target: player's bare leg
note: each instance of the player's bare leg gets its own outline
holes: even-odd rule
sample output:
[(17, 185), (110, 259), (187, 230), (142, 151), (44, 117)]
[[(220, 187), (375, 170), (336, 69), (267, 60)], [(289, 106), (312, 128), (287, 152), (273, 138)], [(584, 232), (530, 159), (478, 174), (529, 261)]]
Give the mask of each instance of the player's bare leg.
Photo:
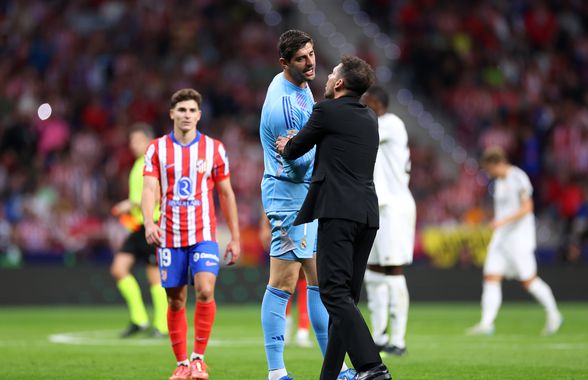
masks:
[(551, 289), (542, 279), (535, 275), (530, 278), (521, 282), (525, 289), (544, 307), (546, 314), (546, 323), (542, 333), (544, 335), (551, 335), (557, 332), (561, 326), (563, 318), (557, 307), (557, 305)]
[(270, 275), (268, 284), (273, 287), (291, 294), (294, 292), (302, 264), (297, 261), (292, 261), (282, 260), (272, 257), (270, 259)]
[(486, 274), (484, 278), (482, 297), (481, 303), (482, 311), (482, 317), (480, 322), (466, 331), (467, 335), (491, 335), (494, 331), (494, 323), (502, 302), (502, 298), (501, 285), (503, 277), (497, 274)]
[(128, 307), (130, 316), (130, 323), (128, 328), (121, 333), (121, 337), (128, 337), (147, 330), (149, 322), (148, 315), (142, 297), (139, 285), (135, 278), (131, 273), (131, 269), (135, 262), (135, 257), (130, 253), (124, 252), (120, 252), (115, 255), (110, 268), (110, 273), (115, 280), (116, 284)]

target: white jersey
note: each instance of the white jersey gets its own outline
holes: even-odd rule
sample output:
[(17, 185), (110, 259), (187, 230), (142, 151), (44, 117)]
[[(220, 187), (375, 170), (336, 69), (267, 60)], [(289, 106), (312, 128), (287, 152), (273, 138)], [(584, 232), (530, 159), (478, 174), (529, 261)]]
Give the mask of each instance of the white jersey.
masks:
[[(500, 220), (512, 215), (518, 211), (521, 207), (522, 199), (526, 199), (532, 196), (533, 189), (529, 178), (525, 172), (519, 168), (511, 165), (504, 178), (498, 178), (495, 182), (494, 195), (494, 216), (495, 220)], [(503, 246), (507, 245), (516, 246), (524, 245), (531, 249), (535, 249), (536, 245), (536, 241), (535, 220), (533, 212), (526, 215), (517, 221), (505, 225), (495, 230), (492, 239), (494, 244), (498, 246)]]
[(382, 206), (390, 203), (392, 198), (397, 198), (407, 196), (412, 197), (409, 188), (410, 170), (411, 166), (407, 132), (403, 121), (395, 115), (390, 113), (386, 113), (378, 118), (380, 142), (374, 169), (374, 182), (379, 201), (379, 205)]
[(401, 119), (391, 113), (380, 116), (378, 120), (380, 141), (374, 171), (374, 181), (380, 209), (380, 227), (373, 244), (368, 263), (383, 266), (398, 266), (412, 263), (413, 255), (416, 218), (416, 205), (409, 189), (410, 157), (408, 145), (408, 136), (404, 124)]

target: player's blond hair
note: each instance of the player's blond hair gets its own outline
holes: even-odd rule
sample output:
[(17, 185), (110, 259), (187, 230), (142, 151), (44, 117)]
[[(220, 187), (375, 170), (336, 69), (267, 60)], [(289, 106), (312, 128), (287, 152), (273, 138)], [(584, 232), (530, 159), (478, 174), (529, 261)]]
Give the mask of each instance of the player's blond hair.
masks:
[(485, 150), (482, 155), (481, 160), (481, 165), (484, 166), (497, 164), (502, 163), (509, 163), (505, 151), (501, 147), (495, 146), (494, 147), (490, 147)]

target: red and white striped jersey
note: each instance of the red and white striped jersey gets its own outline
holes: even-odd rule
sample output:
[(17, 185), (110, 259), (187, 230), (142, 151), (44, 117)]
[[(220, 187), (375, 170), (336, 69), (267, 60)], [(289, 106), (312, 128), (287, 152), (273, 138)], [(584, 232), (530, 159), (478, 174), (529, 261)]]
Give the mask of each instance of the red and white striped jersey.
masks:
[(198, 132), (196, 137), (189, 145), (182, 145), (174, 138), (173, 132), (152, 141), (146, 149), (143, 175), (156, 177), (160, 181), (161, 201), (161, 209), (160, 226), (163, 232), (161, 247), (183, 247), (190, 246), (203, 241), (216, 241), (216, 221), (213, 197), (213, 191), (215, 184), (229, 177), (229, 165), (225, 148), (221, 142)]

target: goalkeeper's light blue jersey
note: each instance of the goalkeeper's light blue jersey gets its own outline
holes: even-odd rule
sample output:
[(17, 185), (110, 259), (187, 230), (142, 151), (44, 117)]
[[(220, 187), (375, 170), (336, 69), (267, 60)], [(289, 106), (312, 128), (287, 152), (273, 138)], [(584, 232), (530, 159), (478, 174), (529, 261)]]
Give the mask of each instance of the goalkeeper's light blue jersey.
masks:
[(264, 174), (261, 185), (263, 206), (266, 213), (276, 211), (292, 211), (300, 209), (308, 190), (313, 169), (315, 151), (315, 147), (300, 158), (290, 161), (282, 158), (277, 151), (275, 145), (276, 139), (280, 136), (294, 135), (305, 125), (311, 114), (314, 101), (310, 87), (300, 88), (289, 82), (281, 73), (276, 75), (269, 86), (261, 113), (260, 130), (260, 137), (264, 153)]

